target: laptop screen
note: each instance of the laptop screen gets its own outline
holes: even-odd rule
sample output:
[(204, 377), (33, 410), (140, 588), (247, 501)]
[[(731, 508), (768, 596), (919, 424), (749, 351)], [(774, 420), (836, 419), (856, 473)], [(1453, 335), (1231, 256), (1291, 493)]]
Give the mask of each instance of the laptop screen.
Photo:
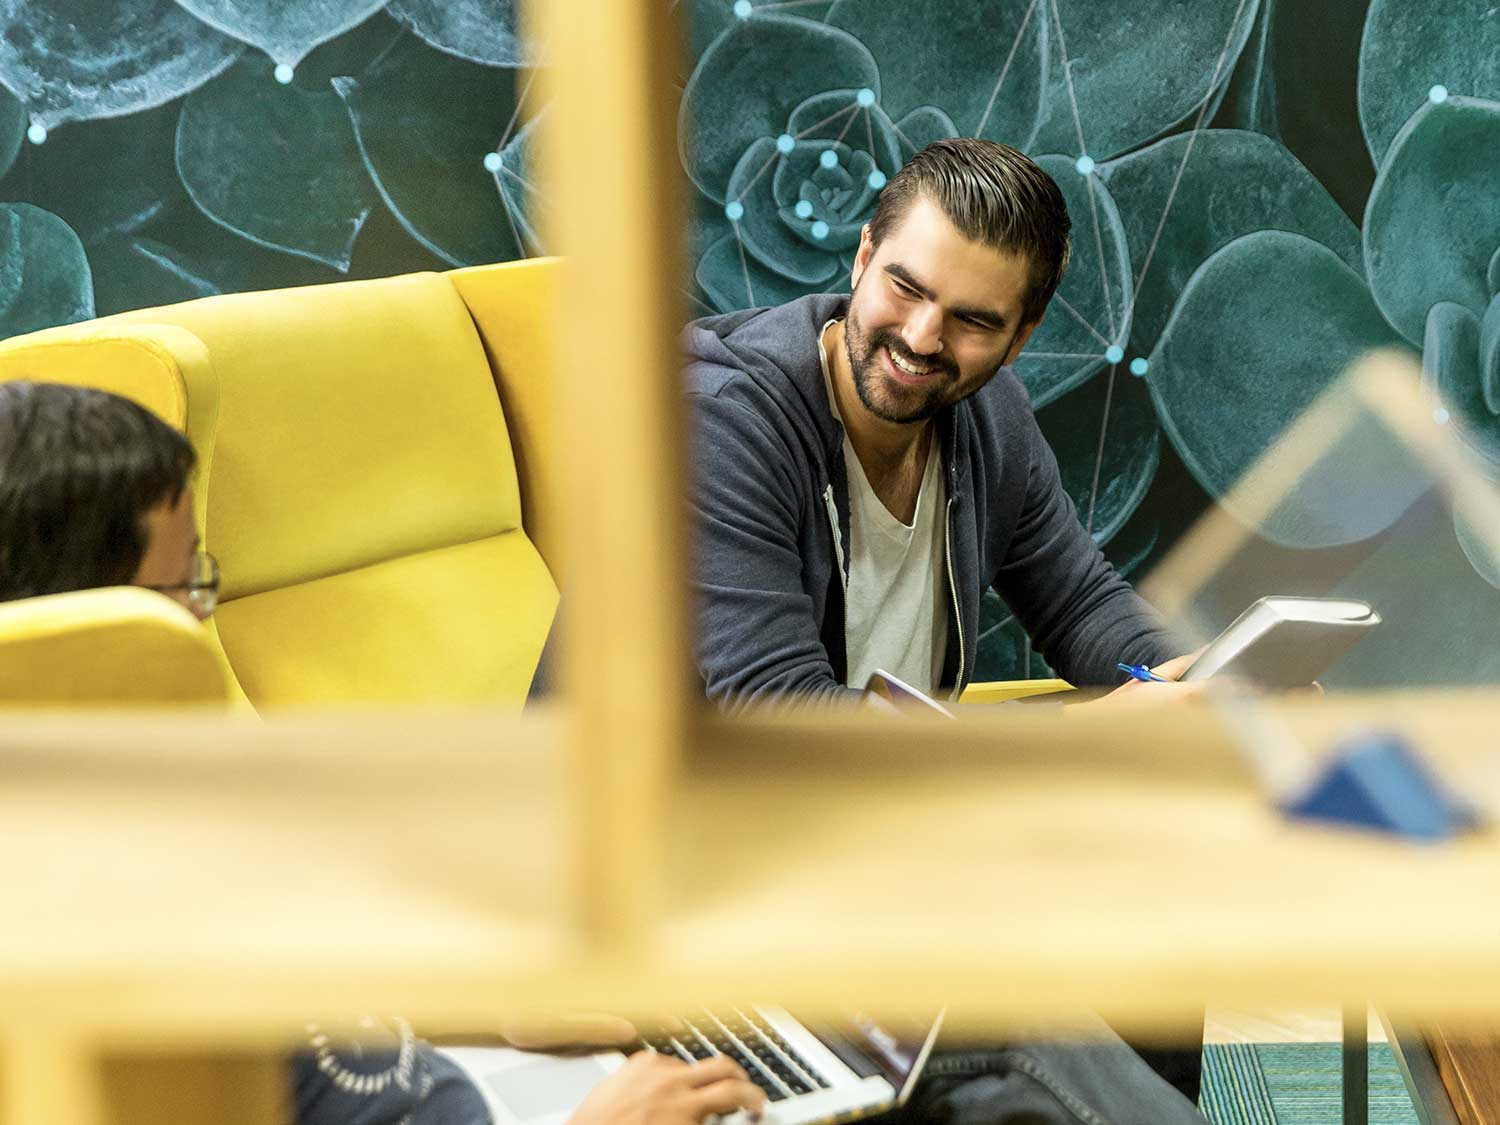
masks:
[(905, 1101), (935, 1043), (942, 1021), (942, 1014), (926, 1019), (875, 1018), (863, 1012), (857, 1012), (844, 1019), (827, 1023), (808, 1024), (810, 1028), (828, 1048), (861, 1077), (883, 1076), (898, 1093), (898, 1102)]

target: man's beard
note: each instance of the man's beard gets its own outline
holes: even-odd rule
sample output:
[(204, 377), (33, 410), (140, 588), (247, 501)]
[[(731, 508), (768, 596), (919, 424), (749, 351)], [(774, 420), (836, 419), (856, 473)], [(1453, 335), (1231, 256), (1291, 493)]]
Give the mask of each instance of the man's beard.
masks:
[[(881, 329), (872, 336), (866, 335), (851, 305), (845, 324), (844, 341), (856, 391), (865, 409), (885, 421), (900, 424), (918, 423), (932, 418), (944, 408), (970, 392), (958, 393), (960, 373), (951, 362), (938, 356), (918, 356), (911, 352), (894, 329)], [(882, 347), (914, 366), (929, 368), (931, 383), (924, 387), (909, 387), (899, 384), (885, 372), (878, 353)]]

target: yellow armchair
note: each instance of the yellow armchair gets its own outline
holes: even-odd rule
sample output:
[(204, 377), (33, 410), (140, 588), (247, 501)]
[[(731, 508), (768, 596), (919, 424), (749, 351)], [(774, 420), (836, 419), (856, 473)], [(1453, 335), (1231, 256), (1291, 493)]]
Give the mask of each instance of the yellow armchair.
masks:
[[(0, 344), (0, 377), (85, 383), (129, 395), (186, 430), (200, 457), (194, 483), (201, 535), (223, 568), (221, 602), (206, 636), (228, 674), (231, 693), (260, 708), (349, 702), (522, 705), (559, 596), (553, 576), (527, 529), (550, 496), (544, 383), (550, 372), (550, 279), (558, 264), (545, 259), (470, 270), (214, 297), (35, 333)], [(506, 425), (512, 415), (520, 425), (515, 443)]]
[(131, 586), (56, 594), (0, 604), (0, 706), (17, 707), (223, 705), (231, 699), (229, 684), (210, 638), (190, 612), (163, 595)]

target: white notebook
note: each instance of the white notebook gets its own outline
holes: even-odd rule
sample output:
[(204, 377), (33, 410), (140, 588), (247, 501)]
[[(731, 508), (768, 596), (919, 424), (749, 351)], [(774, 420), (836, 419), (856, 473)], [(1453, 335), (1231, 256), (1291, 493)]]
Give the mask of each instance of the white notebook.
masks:
[(1206, 648), (1181, 678), (1185, 681), (1203, 679), (1217, 675), (1233, 676), (1266, 687), (1288, 688), (1308, 685), (1334, 665), (1382, 619), (1366, 602), (1350, 599), (1275, 596), (1258, 599)]

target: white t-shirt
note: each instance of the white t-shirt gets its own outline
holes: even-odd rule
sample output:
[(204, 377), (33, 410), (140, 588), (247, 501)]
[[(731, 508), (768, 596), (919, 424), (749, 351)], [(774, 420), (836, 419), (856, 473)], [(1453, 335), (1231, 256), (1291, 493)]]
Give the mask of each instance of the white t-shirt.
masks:
[[(912, 522), (908, 526), (893, 516), (871, 487), (845, 429), (843, 447), (850, 502), (849, 572), (845, 601), (846, 685), (863, 689), (870, 673), (878, 669), (892, 674), (925, 693), (934, 694), (940, 682), (945, 657), (949, 620), (945, 558), (947, 494), (937, 440), (932, 440)], [(829, 325), (825, 325), (818, 344), (831, 410), (839, 418), (823, 336)]]

